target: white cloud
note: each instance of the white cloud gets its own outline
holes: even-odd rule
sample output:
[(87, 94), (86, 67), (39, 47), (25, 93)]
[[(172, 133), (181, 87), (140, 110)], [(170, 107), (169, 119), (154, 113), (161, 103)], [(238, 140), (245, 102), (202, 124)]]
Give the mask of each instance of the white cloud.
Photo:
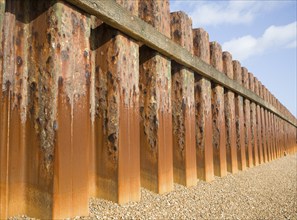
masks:
[(294, 39), (296, 40), (291, 43), (287, 45), (287, 48), (296, 48), (297, 47), (297, 43), (296, 39)]
[(222, 45), (223, 49), (232, 53), (234, 58), (242, 61), (254, 55), (258, 54), (262, 54), (272, 49), (291, 48), (296, 48), (296, 42), (297, 34), (296, 30), (297, 22), (295, 22), (282, 26), (271, 26), (267, 28), (261, 37), (257, 38), (249, 35), (238, 38), (233, 39), (227, 42)]
[(181, 10), (185, 7), (190, 8), (190, 17), (192, 17), (194, 27), (199, 27), (203, 26), (210, 25), (214, 26), (222, 24), (247, 24), (251, 23), (255, 19), (257, 15), (264, 12), (269, 11), (275, 8), (279, 5), (278, 1), (222, 1), (185, 1), (178, 0), (174, 1), (171, 1), (171, 10)]

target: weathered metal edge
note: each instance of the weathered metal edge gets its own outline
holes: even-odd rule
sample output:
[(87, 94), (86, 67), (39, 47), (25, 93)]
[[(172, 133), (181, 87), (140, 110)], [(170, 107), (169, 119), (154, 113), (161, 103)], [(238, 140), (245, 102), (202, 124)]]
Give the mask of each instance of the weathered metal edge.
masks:
[(198, 57), (194, 56), (185, 49), (175, 43), (170, 39), (159, 32), (153, 27), (136, 16), (131, 15), (129, 12), (114, 1), (106, 0), (65, 0), (88, 13), (97, 17), (111, 26), (121, 31), (134, 39), (143, 43), (162, 54), (201, 75), (245, 97), (267, 109), (297, 128), (297, 123), (292, 121), (280, 112), (273, 106), (251, 91), (245, 88), (233, 80), (229, 78), (224, 74), (218, 71), (210, 65), (202, 61)]

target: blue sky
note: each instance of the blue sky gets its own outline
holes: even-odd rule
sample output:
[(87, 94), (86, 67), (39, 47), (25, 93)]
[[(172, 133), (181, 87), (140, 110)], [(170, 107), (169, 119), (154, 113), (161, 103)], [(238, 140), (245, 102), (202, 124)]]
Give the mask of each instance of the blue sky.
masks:
[(237, 60), (259, 79), (283, 105), (285, 105), (292, 114), (297, 115), (296, 105), (297, 95), (296, 86), (297, 82), (296, 75), (297, 70), (296, 61), (296, 44), (297, 28), (296, 17), (297, 5), (296, 0), (252, 1), (248, 0), (236, 1), (217, 1), (183, 0), (170, 0), (170, 5), (171, 11), (184, 11), (192, 18), (193, 28), (203, 27), (209, 33), (210, 37), (210, 41), (216, 41), (220, 43), (224, 51), (229, 51), (233, 55), (233, 59)]

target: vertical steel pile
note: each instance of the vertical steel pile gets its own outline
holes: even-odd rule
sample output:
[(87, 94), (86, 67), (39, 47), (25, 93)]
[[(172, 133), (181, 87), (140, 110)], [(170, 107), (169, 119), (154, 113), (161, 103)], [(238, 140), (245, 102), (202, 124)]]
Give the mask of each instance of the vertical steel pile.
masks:
[[(226, 136), (226, 151), (227, 169), (228, 171), (233, 173), (237, 172), (237, 152), (236, 119), (236, 100), (235, 94), (231, 91), (226, 90), (228, 91), (225, 94), (225, 106), (224, 104), (225, 112)], [(234, 79), (234, 70), (233, 66), (232, 57), (230, 53), (228, 52), (223, 52), (223, 71), (230, 79)]]
[[(173, 187), (172, 138), (172, 117), (171, 94), (171, 64), (170, 60), (157, 52), (144, 45), (140, 49), (140, 79), (139, 83), (140, 95), (140, 135), (141, 175), (141, 185), (157, 193), (163, 193), (171, 191)], [(170, 20), (169, 1), (149, 0), (139, 0), (139, 17), (153, 26), (159, 31), (170, 38)]]
[[(174, 181), (187, 186), (191, 186), (196, 184), (197, 175), (196, 172), (196, 158), (195, 135), (195, 111), (194, 88), (194, 72), (174, 62), (172, 64), (172, 91), (171, 96), (172, 100), (173, 148), (173, 159)], [(183, 12), (175, 12), (171, 14), (171, 36), (172, 40), (188, 50), (191, 53), (193, 53), (193, 46), (192, 23), (191, 19)]]
[[(195, 76), (195, 100), (196, 110), (195, 108), (196, 116), (196, 149), (197, 177), (202, 180), (211, 181), (214, 175), (213, 164), (213, 157), (212, 138), (213, 134), (212, 127), (211, 97), (211, 82), (207, 78), (199, 76), (197, 73)], [(193, 37), (194, 55), (198, 56), (200, 59), (209, 64), (210, 60), (209, 35), (204, 29), (198, 28), (193, 30)]]
[[(259, 164), (262, 164), (264, 162), (263, 159), (264, 154), (263, 150), (262, 139), (262, 133), (261, 116), (261, 109), (260, 105), (256, 105), (256, 113), (257, 133), (256, 135), (257, 139), (257, 143), (259, 159)], [(255, 78), (255, 92), (259, 97), (259, 82), (257, 78)]]
[[(257, 140), (257, 136), (256, 111), (256, 104), (253, 102), (251, 102), (250, 105), (251, 110), (250, 113), (251, 132), (252, 151), (252, 157), (253, 165), (256, 166), (258, 165), (259, 161)], [(251, 91), (255, 93), (255, 79), (252, 73), (249, 73), (249, 86)]]
[[(226, 132), (225, 121), (224, 98), (224, 89), (221, 85), (214, 83), (212, 86), (212, 95), (211, 93), (212, 101), (212, 105), (211, 107), (213, 123), (213, 151), (214, 171), (215, 175), (220, 176), (225, 176), (227, 171), (226, 160)], [(210, 64), (219, 71), (223, 73), (223, 62), (221, 45), (216, 42), (210, 42)]]
[[(92, 117), (94, 152), (96, 155), (94, 160), (95, 182), (95, 196), (121, 203), (125, 203), (131, 201), (138, 201), (140, 198), (140, 148), (139, 125), (139, 47), (136, 41), (117, 30), (112, 28), (104, 23), (97, 21), (98, 25), (92, 30), (93, 38), (93, 52), (95, 69), (93, 81), (93, 98), (91, 103)], [(130, 0), (117, 0), (118, 3), (131, 12), (131, 14), (138, 15), (138, 1)]]
[[(237, 155), (238, 169), (241, 170), (245, 170), (246, 168), (246, 161), (245, 144), (244, 119), (243, 102), (243, 98), (241, 95), (237, 94), (235, 98), (235, 103), (236, 123), (236, 134), (237, 142), (236, 140), (237, 146)], [(242, 73), (241, 75), (242, 70), (241, 65), (239, 61), (233, 61), (233, 64), (234, 78), (241, 86), (242, 84)]]
[(209, 34), (201, 28), (193, 29), (191, 19), (183, 12), (169, 13), (169, 0), (115, 0), (117, 9), (125, 8), (133, 21), (138, 16), (167, 37), (167, 42), (172, 40), (206, 63), (211, 70), (212, 66), (220, 72), (266, 101), (271, 108), (223, 86), (219, 80), (211, 79), (178, 63), (114, 28), (78, 8), (60, 0), (21, 1), (11, 0), (0, 0), (0, 188), (0, 219), (24, 214), (41, 219), (73, 217), (79, 215), (88, 215), (88, 201), (90, 197), (98, 197), (121, 203), (140, 200), (140, 186), (158, 193), (171, 192), (174, 182), (188, 186), (196, 185), (197, 178), (207, 181), (214, 180), (214, 175), (224, 176), (229, 172), (233, 173), (297, 152), (296, 128), (274, 112), (273, 108), (296, 124), (297, 120), (254, 76), (227, 52), (222, 52), (221, 46), (215, 42), (209, 43)]
[[(250, 100), (248, 99), (244, 99), (244, 118), (245, 144), (246, 162), (246, 166), (248, 167), (252, 167), (253, 165), (252, 151), (251, 134), (251, 121), (250, 112), (251, 114), (250, 107)], [(250, 89), (249, 86), (249, 79), (248, 70), (244, 67), (242, 67), (242, 83), (245, 88)]]
[(2, 89), (1, 100), (1, 164), (1, 204), (1, 218), (18, 214), (27, 213), (38, 218), (59, 218), (76, 215), (88, 215), (88, 195), (87, 180), (89, 139), (90, 131), (88, 76), (89, 71), (89, 44), (90, 28), (88, 15), (67, 4), (54, 1), (41, 1), (35, 2), (27, 1), (6, 1), (2, 33), (3, 56), (2, 60), (1, 85)]

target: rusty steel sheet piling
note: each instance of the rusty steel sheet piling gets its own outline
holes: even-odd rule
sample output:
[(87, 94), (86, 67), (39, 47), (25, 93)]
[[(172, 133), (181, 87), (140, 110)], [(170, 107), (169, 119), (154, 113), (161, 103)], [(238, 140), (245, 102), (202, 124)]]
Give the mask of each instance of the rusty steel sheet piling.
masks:
[[(139, 86), (140, 94), (139, 100), (140, 104), (140, 135), (141, 175), (141, 186), (158, 193), (170, 192), (173, 188), (173, 175), (172, 130), (172, 117), (171, 94), (171, 61), (162, 55), (146, 46), (140, 47), (140, 82)], [(139, 0), (139, 17), (153, 26), (162, 33), (170, 38), (170, 18), (169, 1), (147, 0)]]
[[(243, 101), (243, 97), (240, 95), (236, 94), (235, 99), (235, 105), (236, 125), (236, 139), (237, 153), (237, 157), (238, 169), (243, 170), (247, 169), (246, 168), (246, 160), (245, 141), (244, 120), (244, 109), (243, 111), (244, 106)], [(241, 65), (239, 61), (233, 61), (233, 70), (234, 78), (241, 86), (242, 84), (242, 70)]]
[[(252, 101), (250, 105), (250, 109), (251, 133), (252, 151), (253, 166), (257, 166), (259, 162), (258, 159), (259, 159), (258, 154), (257, 134), (256, 113), (256, 104), (253, 102)], [(255, 83), (254, 76), (252, 73), (248, 73), (249, 75), (249, 87), (251, 91), (255, 92)]]
[(281, 148), (280, 135), (280, 131), (281, 133), (280, 128), (280, 121), (278, 117), (276, 117), (276, 132), (277, 148), (277, 154), (279, 159), (281, 156)]
[[(110, 27), (104, 23), (98, 21), (98, 26), (92, 30), (93, 38), (95, 42), (92, 49), (93, 51), (95, 69), (94, 90), (91, 106), (93, 116), (92, 121), (94, 127), (95, 137), (94, 141), (95, 145), (96, 159), (95, 157), (96, 185), (95, 196), (117, 202), (121, 204), (131, 201), (138, 201), (140, 198), (140, 140), (139, 117), (139, 47), (136, 41), (135, 41), (119, 31)], [(118, 0), (117, 2), (127, 9), (131, 14), (138, 15), (138, 3), (132, 0), (126, 1)]]
[[(270, 161), (274, 160), (273, 159), (273, 155), (272, 140), (272, 130), (271, 117), (271, 113), (268, 109), (267, 113), (268, 129), (268, 137), (269, 137), (268, 139), (270, 155)], [(266, 100), (269, 104), (270, 103), (269, 96), (269, 91), (270, 90), (266, 89)]]
[[(213, 144), (214, 170), (214, 174), (218, 176), (222, 176), (226, 175), (227, 170), (226, 163), (226, 136), (224, 104), (224, 88), (216, 83), (215, 82), (212, 86), (212, 108), (213, 130)], [(210, 42), (210, 64), (218, 70), (218, 71), (223, 72), (223, 68), (222, 49), (220, 45), (216, 42)]]
[(94, 197), (111, 200), (121, 204), (140, 200), (140, 185), (159, 194), (173, 190), (173, 181), (186, 186), (196, 185), (197, 178), (212, 182), (214, 175), (225, 176), (228, 171), (232, 173), (297, 152), (297, 119), (261, 83), (227, 52), (222, 52), (221, 46), (215, 42), (209, 43), (208, 33), (200, 28), (192, 30), (192, 21), (184, 12), (169, 12), (169, 0), (119, 0), (107, 1), (81, 0), (46, 0), (34, 1), (0, 0), (0, 220), (22, 215), (44, 219), (61, 219), (89, 215), (89, 198)]
[(88, 60), (83, 54), (88, 48), (89, 33), (88, 16), (73, 7), (63, 3), (54, 1), (41, 1), (37, 2), (23, 1), (8, 1), (6, 7), (4, 23), (6, 27), (3, 36), (4, 53), (2, 90), (6, 95), (1, 96), (1, 106), (7, 110), (6, 122), (1, 122), (1, 126), (5, 125), (9, 127), (0, 130), (6, 132), (6, 140), (1, 143), (1, 153), (6, 146), (6, 160), (6, 207), (1, 210), (5, 217), (16, 215), (22, 213), (39, 218), (65, 218), (71, 216), (88, 215), (88, 202), (87, 173), (89, 124), (88, 93), (85, 77), (86, 67)]
[[(277, 160), (278, 157), (278, 153), (277, 146), (278, 148), (277, 137), (277, 117), (274, 113), (273, 115), (274, 131), (274, 135), (273, 139), (274, 137), (275, 151), (275, 156)], [(275, 108), (276, 106), (276, 100), (274, 95), (272, 95), (272, 103)]]
[[(202, 180), (209, 181), (213, 179), (214, 173), (213, 166), (213, 162), (212, 131), (212, 122), (211, 99), (211, 84), (210, 80), (196, 74), (195, 77), (195, 101), (196, 109), (195, 107), (196, 125), (196, 153), (197, 173), (197, 177)], [(200, 59), (209, 64), (210, 59), (209, 36), (207, 32), (201, 28), (193, 29), (193, 39), (194, 55), (198, 56)]]
[[(275, 146), (274, 139), (274, 127), (273, 118), (273, 114), (274, 113), (270, 112), (270, 116), (271, 132), (271, 141), (272, 155), (272, 159), (275, 160), (275, 149), (274, 144)], [(270, 104), (272, 105), (272, 97), (270, 91), (269, 92), (269, 99), (268, 99)]]
[[(194, 88), (194, 73), (186, 68), (172, 61), (172, 95), (171, 93), (172, 100), (173, 148), (174, 181), (181, 184), (188, 186), (196, 185), (197, 180), (196, 165), (195, 129), (195, 111)], [(171, 15), (171, 37), (173, 41), (185, 48), (193, 54), (193, 51), (192, 20), (183, 12), (173, 12)]]
[[(225, 111), (226, 133), (226, 149), (227, 165), (228, 169), (227, 170), (233, 173), (234, 173), (234, 167), (238, 168), (237, 167), (237, 145), (236, 140), (237, 142), (236, 133), (236, 124), (235, 103), (235, 97), (234, 93), (228, 90), (225, 93)], [(232, 58), (231, 54), (228, 52), (223, 52), (223, 70), (226, 75), (231, 79), (234, 79), (233, 67)]]
[[(245, 143), (246, 161), (246, 166), (248, 167), (252, 167), (253, 165), (252, 151), (251, 132), (250, 110), (250, 100), (246, 99), (244, 99), (244, 121), (245, 139)], [(242, 81), (243, 85), (245, 88), (250, 89), (249, 86), (249, 81), (248, 70), (244, 67), (242, 67)]]
[[(270, 134), (270, 130), (269, 115), (268, 115), (269, 113), (267, 109), (264, 110), (265, 125), (266, 131), (265, 129), (266, 135), (265, 133), (266, 139), (265, 137), (266, 144), (267, 158), (267, 162), (271, 161), (270, 142), (270, 138), (269, 140)], [(263, 90), (263, 97), (266, 102), (267, 100), (267, 90), (265, 86), (264, 85), (262, 86)]]
[[(267, 145), (266, 138), (267, 138), (266, 134), (266, 130), (265, 115), (265, 110), (262, 106), (261, 109), (261, 121), (262, 133), (261, 131), (262, 135), (262, 140), (263, 156), (263, 160), (265, 164), (268, 161), (267, 156)], [(263, 88), (263, 86), (261, 82), (259, 80), (259, 93), (261, 98), (264, 99)]]
[[(24, 167), (25, 159), (25, 141), (23, 137), (26, 135), (26, 127), (25, 123), (21, 123), (21, 115), (25, 115), (23, 109), (25, 99), (21, 99), (23, 87), (21, 81), (23, 79), (24, 65), (16, 65), (16, 57), (24, 56), (23, 41), (16, 45), (13, 39), (18, 33), (22, 34), (20, 30), (24, 29), (27, 25), (17, 19), (16, 13), (22, 5), (21, 3), (9, 2), (1, 2), (1, 12), (0, 16), (1, 22), (0, 26), (1, 30), (1, 67), (0, 119), (0, 177), (0, 218), (7, 218), (19, 210), (20, 212), (24, 212), (26, 207), (24, 203), (20, 203), (25, 199), (25, 171)], [(12, 13), (7, 13), (6, 11), (10, 11)], [(15, 196), (14, 196), (10, 193), (15, 193)]]
[[(280, 129), (280, 120), (277, 116), (276, 119), (276, 132), (277, 146), (277, 150), (278, 158), (282, 157), (281, 156), (281, 147), (280, 134), (281, 130)], [(277, 107), (277, 102), (276, 105)]]
[[(272, 160), (276, 159), (275, 158), (275, 154), (274, 143), (274, 130), (273, 125), (274, 127), (273, 122), (273, 114), (272, 112), (268, 112), (270, 113), (270, 122), (271, 130), (270, 128), (271, 140), (271, 144)], [(269, 103), (271, 103), (270, 96), (271, 95), (269, 91)]]
[[(285, 129), (284, 124), (286, 123), (282, 120), (280, 120), (280, 133), (281, 149), (281, 156), (286, 156), (284, 155), (285, 153)], [(281, 106), (279, 102), (279, 108), (281, 111)]]
[[(262, 132), (261, 121), (261, 107), (258, 105), (256, 105), (256, 114), (257, 132), (256, 136), (257, 136), (258, 156), (259, 156), (258, 160), (259, 164), (262, 164), (263, 162), (263, 152), (262, 141), (262, 137), (261, 130)], [(259, 96), (259, 82), (257, 78), (255, 78), (255, 91), (258, 96)]]
[[(273, 137), (272, 135), (273, 143), (274, 155), (274, 159), (277, 159), (277, 155), (276, 146), (277, 148), (276, 141), (276, 118), (274, 113), (272, 111), (272, 121)], [(274, 107), (275, 106), (274, 101), (274, 97), (271, 93), (271, 103)]]
[[(88, 189), (88, 166), (91, 129), (89, 107), (89, 83), (88, 79), (90, 72), (90, 52), (91, 50), (89, 42), (90, 34), (90, 17), (72, 6), (62, 3), (57, 3), (56, 6), (57, 19), (60, 30), (58, 33), (53, 33), (46, 38), (51, 39), (54, 51), (53, 60), (47, 59), (48, 65), (53, 67), (53, 71), (60, 73), (55, 80), (58, 82), (56, 87), (58, 94), (52, 99), (57, 108), (57, 116), (56, 121), (53, 121), (53, 131), (56, 131), (56, 136), (54, 148), (55, 152), (55, 160), (54, 173), (58, 173), (58, 178), (54, 183), (54, 190), (58, 190), (58, 194), (55, 198), (55, 204), (53, 208), (53, 218), (81, 215), (88, 215), (88, 202), (89, 198)], [(54, 63), (60, 61), (60, 66)]]
[[(271, 161), (272, 161), (272, 156), (271, 139), (271, 126), (270, 115), (270, 111), (268, 110), (266, 111), (267, 127), (267, 133), (268, 139), (267, 137), (268, 151), (268, 160)], [(268, 102), (268, 98), (269, 92), (268, 94), (268, 90), (265, 86), (265, 101)]]

